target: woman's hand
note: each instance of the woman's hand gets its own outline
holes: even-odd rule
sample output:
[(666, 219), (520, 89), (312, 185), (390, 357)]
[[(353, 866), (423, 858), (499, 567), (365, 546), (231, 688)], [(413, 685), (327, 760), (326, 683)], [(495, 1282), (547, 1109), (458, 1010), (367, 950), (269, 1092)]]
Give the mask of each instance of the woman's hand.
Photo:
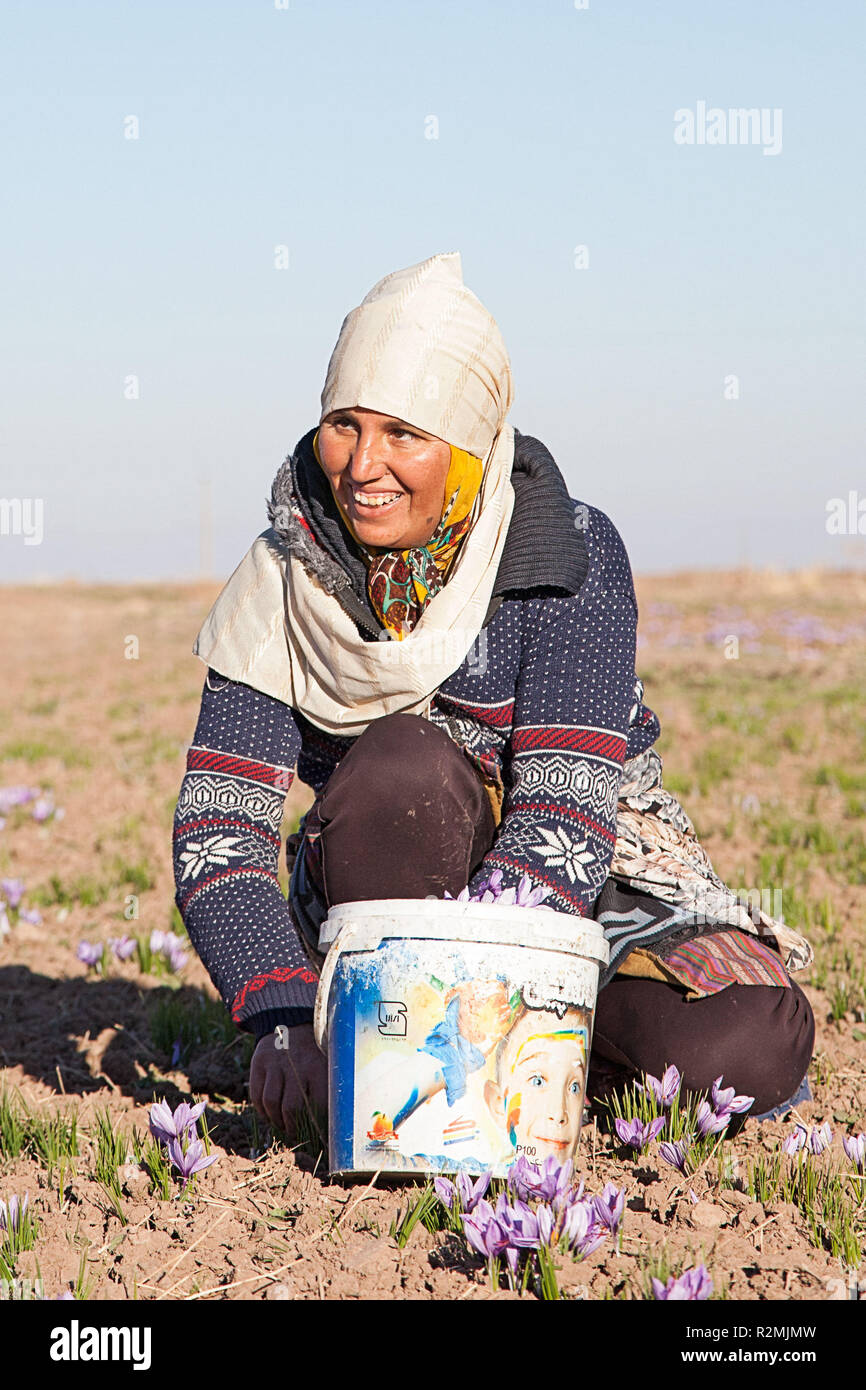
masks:
[[(327, 1061), (315, 1042), (312, 1025), (301, 1025), (267, 1034), (259, 1040), (251, 1060), (249, 1089), (251, 1100), (260, 1115), (282, 1130), (291, 1142), (298, 1141), (298, 1116), (307, 1107), (311, 1126), (321, 1126), (328, 1100)], [(324, 1144), (327, 1136), (324, 1131), (320, 1136)]]

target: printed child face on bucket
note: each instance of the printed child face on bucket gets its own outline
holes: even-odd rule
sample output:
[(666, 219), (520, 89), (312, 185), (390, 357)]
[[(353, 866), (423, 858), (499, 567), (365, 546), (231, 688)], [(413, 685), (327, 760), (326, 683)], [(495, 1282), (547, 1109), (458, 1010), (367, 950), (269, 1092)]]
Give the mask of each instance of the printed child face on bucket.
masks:
[(552, 1156), (561, 1163), (574, 1155), (579, 1138), (585, 1083), (588, 1030), (585, 1012), (569, 1008), (563, 1016), (543, 1010), (527, 1009), (520, 1012), (495, 1053), (495, 1079), (485, 1082), (484, 1096), (494, 1121), (504, 1130), (516, 1154), (539, 1163)]

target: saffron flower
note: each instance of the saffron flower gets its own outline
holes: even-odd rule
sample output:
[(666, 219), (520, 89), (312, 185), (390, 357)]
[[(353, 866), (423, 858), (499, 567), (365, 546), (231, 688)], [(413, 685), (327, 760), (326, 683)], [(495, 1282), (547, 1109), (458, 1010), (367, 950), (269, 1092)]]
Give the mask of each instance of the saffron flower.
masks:
[(866, 1133), (861, 1133), (856, 1136), (843, 1136), (842, 1143), (846, 1155), (860, 1173), (866, 1172)]
[(723, 1076), (719, 1075), (712, 1084), (712, 1099), (718, 1113), (738, 1114), (743, 1113), (753, 1105), (755, 1098), (744, 1095), (735, 1095), (735, 1087), (721, 1088)]
[(570, 1159), (561, 1165), (551, 1156), (542, 1164), (535, 1164), (521, 1155), (509, 1168), (507, 1178), (508, 1185), (514, 1193), (525, 1201), (535, 1198), (555, 1203), (561, 1199), (568, 1189), (573, 1174), (573, 1163)]
[(41, 823), (45, 821), (55, 814), (60, 818), (59, 813), (57, 813), (53, 800), (50, 796), (39, 796), (35, 802), (32, 811), (32, 818)]
[(666, 1108), (670, 1107), (680, 1090), (682, 1078), (677, 1068), (671, 1064), (665, 1071), (660, 1080), (650, 1074), (646, 1075), (646, 1087), (641, 1086), (637, 1089), (651, 1091), (659, 1103)]
[(0, 789), (0, 814), (4, 815), (15, 806), (25, 804), (38, 795), (38, 789), (34, 789), (24, 786), (11, 786)]
[(9, 1236), (16, 1233), (29, 1205), (29, 1194), (25, 1194), (23, 1199), (19, 1202), (18, 1196), (14, 1195), (10, 1197), (7, 1203), (0, 1199), (0, 1231), (5, 1231)]
[(517, 887), (502, 888), (503, 871), (495, 868), (488, 878), (479, 882), (474, 893), (471, 893), (468, 885), (459, 892), (456, 899), (446, 890), (442, 897), (448, 900), (463, 902), (480, 902), (527, 907), (537, 907), (550, 894), (551, 890), (540, 885), (534, 886), (531, 877), (527, 874), (522, 875)]
[(500, 1225), (489, 1202), (481, 1198), (472, 1214), (462, 1215), (462, 1220), (467, 1241), (483, 1257), (490, 1260), (502, 1254), (510, 1243), (508, 1235)]
[(465, 1171), (458, 1172), (455, 1183), (440, 1177), (433, 1179), (434, 1188), (442, 1203), (451, 1211), (461, 1211), (467, 1214), (471, 1214), (480, 1200), (484, 1198), (492, 1180), (492, 1169), (482, 1174), (474, 1183)]
[(823, 1153), (832, 1143), (833, 1135), (829, 1122), (826, 1122), (819, 1128), (812, 1127), (809, 1137), (809, 1147), (812, 1154), (817, 1156)]
[(795, 1129), (783, 1142), (781, 1146), (782, 1152), (789, 1156), (797, 1154), (804, 1146), (808, 1137), (808, 1133), (804, 1126), (798, 1124)]
[(184, 1179), (184, 1190), (194, 1174), (204, 1170), (217, 1160), (218, 1154), (205, 1155), (202, 1140), (191, 1138), (185, 1150), (179, 1139), (171, 1139), (168, 1145), (169, 1158)]
[[(596, 1204), (602, 1199), (595, 1198), (573, 1201), (567, 1206), (562, 1223), (562, 1233), (570, 1250), (584, 1258), (597, 1248), (606, 1238), (609, 1233), (615, 1234), (618, 1229), (619, 1219), (615, 1208), (618, 1204), (614, 1198), (614, 1211), (608, 1202), (604, 1203), (606, 1210), (606, 1219), (599, 1221), (599, 1209)], [(607, 1225), (608, 1220), (613, 1220), (616, 1225)]]
[(151, 1107), (149, 1117), (149, 1126), (151, 1133), (157, 1141), (166, 1143), (183, 1139), (187, 1132), (195, 1133), (198, 1120), (206, 1107), (206, 1102), (200, 1102), (193, 1106), (183, 1102), (172, 1112), (167, 1103), (163, 1101), (154, 1103)]
[(19, 878), (4, 878), (0, 880), (0, 891), (4, 896), (9, 907), (14, 909), (18, 907), (23, 896), (24, 888), (24, 881)]
[(700, 1301), (708, 1299), (713, 1289), (713, 1282), (704, 1265), (700, 1265), (685, 1271), (677, 1278), (670, 1276), (665, 1285), (657, 1278), (651, 1278), (655, 1301)]
[(109, 940), (109, 944), (116, 959), (123, 961), (127, 960), (134, 952), (136, 948), (136, 943), (135, 939), (126, 934), (120, 938), (114, 938)]
[(23, 921), (33, 925), (40, 925), (43, 920), (42, 915), (37, 908), (19, 908), (18, 916), (20, 921)]
[(723, 1131), (729, 1123), (730, 1115), (725, 1111), (717, 1113), (706, 1101), (702, 1101), (698, 1108), (696, 1120), (698, 1133), (703, 1137)]
[(90, 968), (96, 968), (102, 960), (104, 952), (104, 948), (102, 944), (93, 944), (86, 941), (79, 942), (76, 953), (77, 958)]
[(677, 1169), (683, 1176), (687, 1176), (686, 1158), (691, 1142), (691, 1136), (686, 1136), (680, 1141), (675, 1143), (665, 1141), (659, 1144), (659, 1153), (666, 1162)]
[(629, 1121), (619, 1118), (615, 1119), (616, 1132), (623, 1143), (632, 1147), (641, 1153), (652, 1140), (660, 1133), (665, 1123), (665, 1117), (659, 1117), (645, 1124), (636, 1119)]
[(625, 1189), (619, 1189), (613, 1182), (607, 1182), (600, 1197), (596, 1196), (591, 1199), (597, 1223), (602, 1226), (613, 1235), (617, 1235), (621, 1223), (625, 1205)]
[(176, 973), (180, 972), (188, 961), (188, 954), (179, 947), (171, 947), (168, 954), (168, 958), (171, 969)]

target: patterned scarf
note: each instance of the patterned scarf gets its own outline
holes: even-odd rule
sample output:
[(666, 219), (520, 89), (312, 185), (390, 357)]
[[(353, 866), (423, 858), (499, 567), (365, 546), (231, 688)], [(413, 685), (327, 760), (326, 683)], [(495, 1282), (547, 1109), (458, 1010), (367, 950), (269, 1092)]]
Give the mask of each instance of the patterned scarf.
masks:
[[(445, 503), (442, 515), (434, 533), (425, 545), (406, 549), (372, 550), (359, 540), (346, 510), (332, 489), (332, 494), (342, 517), (367, 565), (368, 571), (367, 585), (371, 604), (385, 627), (400, 641), (415, 627), (428, 601), (441, 590), (446, 581), (448, 572), (470, 525), (470, 513), (482, 482), (483, 460), (450, 445), (451, 459), (444, 490)], [(313, 441), (314, 454), (321, 467), (317, 432)]]

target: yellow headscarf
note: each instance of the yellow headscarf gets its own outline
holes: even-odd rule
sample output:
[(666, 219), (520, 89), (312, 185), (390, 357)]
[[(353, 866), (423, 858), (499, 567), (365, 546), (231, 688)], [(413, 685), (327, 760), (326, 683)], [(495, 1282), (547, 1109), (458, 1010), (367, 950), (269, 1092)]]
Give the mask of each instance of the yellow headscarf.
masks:
[[(435, 531), (426, 545), (400, 550), (375, 550), (365, 546), (356, 533), (346, 509), (332, 488), (332, 493), (345, 523), (368, 566), (368, 593), (373, 607), (386, 629), (398, 640), (402, 640), (416, 624), (427, 602), (446, 582), (447, 574), (469, 526), (471, 510), (480, 489), (483, 472), (483, 460), (451, 445), (451, 459), (445, 483), (443, 512)], [(313, 443), (314, 453), (321, 467), (317, 430)]]

